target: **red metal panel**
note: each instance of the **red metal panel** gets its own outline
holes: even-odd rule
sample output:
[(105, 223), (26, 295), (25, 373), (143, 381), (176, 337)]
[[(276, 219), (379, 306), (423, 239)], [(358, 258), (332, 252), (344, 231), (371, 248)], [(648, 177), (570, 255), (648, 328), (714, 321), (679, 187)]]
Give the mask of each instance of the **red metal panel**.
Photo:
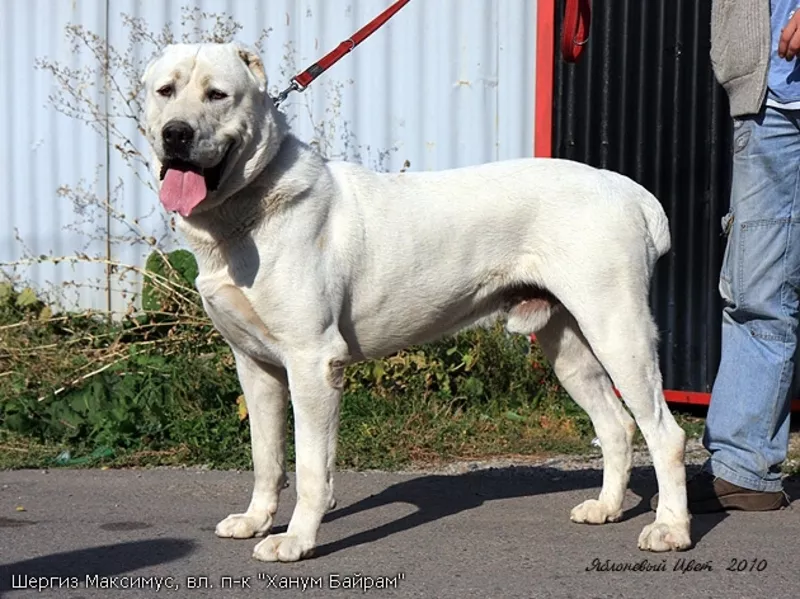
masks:
[(534, 155), (540, 157), (551, 157), (552, 128), (555, 32), (555, 0), (538, 0), (537, 7), (537, 24), (535, 96)]

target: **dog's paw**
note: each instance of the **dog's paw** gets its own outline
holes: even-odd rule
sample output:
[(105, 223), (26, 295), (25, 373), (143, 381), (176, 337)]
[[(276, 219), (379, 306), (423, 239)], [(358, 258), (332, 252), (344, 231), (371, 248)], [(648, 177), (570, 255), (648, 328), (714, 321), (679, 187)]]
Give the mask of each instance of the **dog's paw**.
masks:
[(309, 556), (313, 551), (313, 544), (307, 543), (302, 543), (298, 536), (283, 533), (282, 534), (270, 535), (255, 546), (253, 556), (256, 560), (271, 562), (279, 561), (284, 562), (293, 562)]
[(244, 513), (242, 514), (232, 514), (217, 524), (215, 533), (218, 537), (227, 538), (245, 539), (255, 537), (260, 537), (266, 535), (270, 530), (272, 523), (272, 518), (269, 514), (260, 515)]
[(680, 551), (691, 547), (691, 540), (689, 530), (689, 525), (667, 524), (656, 521), (646, 526), (645, 527), (639, 537), (638, 544), (639, 549), (653, 552)]
[(622, 510), (613, 510), (603, 502), (595, 499), (591, 499), (580, 504), (571, 510), (570, 516), (570, 520), (577, 523), (600, 524), (608, 522), (616, 522), (621, 518)]

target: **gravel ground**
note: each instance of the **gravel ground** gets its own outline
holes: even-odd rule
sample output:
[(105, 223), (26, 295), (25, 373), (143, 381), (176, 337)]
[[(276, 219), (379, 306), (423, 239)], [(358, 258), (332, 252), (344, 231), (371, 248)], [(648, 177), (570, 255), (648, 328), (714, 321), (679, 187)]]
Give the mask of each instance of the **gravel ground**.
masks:
[[(602, 459), (599, 447), (589, 454), (580, 456), (570, 455), (562, 455), (545, 458), (528, 457), (516, 455), (512, 457), (496, 458), (484, 460), (456, 461), (438, 465), (422, 465), (401, 470), (405, 473), (415, 473), (458, 474), (478, 470), (528, 466), (544, 466), (556, 469), (568, 471), (602, 468)], [(698, 438), (687, 439), (686, 452), (686, 466), (697, 466), (704, 462), (708, 454)], [(633, 462), (633, 468), (652, 466), (649, 454), (645, 448), (638, 448), (634, 451)], [(800, 435), (798, 435), (798, 447), (800, 447)]]

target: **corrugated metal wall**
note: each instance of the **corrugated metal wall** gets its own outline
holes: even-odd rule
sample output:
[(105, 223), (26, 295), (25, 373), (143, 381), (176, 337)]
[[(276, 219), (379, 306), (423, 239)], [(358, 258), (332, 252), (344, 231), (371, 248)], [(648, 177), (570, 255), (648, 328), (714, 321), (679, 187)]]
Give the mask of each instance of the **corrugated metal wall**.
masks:
[[(556, 49), (553, 154), (621, 172), (640, 182), (660, 199), (671, 221), (673, 249), (659, 262), (651, 298), (661, 333), (661, 359), (666, 388), (709, 392), (719, 363), (721, 302), (718, 291), (718, 275), (725, 243), (719, 223), (729, 204), (731, 126), (725, 93), (714, 79), (709, 58), (710, 0), (593, 0), (590, 40), (577, 66), (565, 63)], [(564, 2), (557, 3), (557, 32), (561, 30)]]
[[(56, 91), (50, 78), (35, 68), (36, 58), (45, 56), (62, 61), (67, 68), (79, 69), (90, 65), (83, 57), (73, 54), (63, 35), (63, 27), (69, 22), (80, 22), (92, 30), (103, 31), (105, 11), (98, 3), (33, 1), (26, 2), (3, 2), (0, 7), (0, 116), (2, 131), (0, 149), (0, 178), (3, 182), (2, 221), (0, 232), (0, 261), (16, 259), (23, 253), (22, 245), (15, 239), (17, 231), (33, 256), (45, 253), (71, 254), (86, 247), (91, 227), (64, 230), (65, 225), (78, 221), (68, 200), (57, 196), (57, 189), (64, 184), (75, 185), (82, 181), (91, 190), (98, 192), (104, 189), (105, 145), (102, 138), (89, 132), (87, 126), (47, 108), (48, 96)], [(87, 283), (102, 282), (104, 269), (101, 265), (81, 264), (74, 269), (62, 267), (35, 266), (26, 272), (32, 282), (79, 280)], [(85, 292), (79, 297), (85, 307), (103, 307), (104, 293)]]
[[(115, 127), (141, 151), (148, 151), (132, 120), (123, 118), (110, 121), (111, 135), (94, 133), (88, 126), (57, 112), (48, 102), (48, 95), (59, 92), (52, 75), (34, 66), (39, 57), (76, 69), (97, 65), (84, 47), (72, 48), (65, 37), (65, 27), (72, 22), (93, 31), (124, 55), (113, 76), (124, 82), (124, 63), (139, 69), (154, 49), (146, 40), (131, 44), (131, 22), (141, 19), (148, 31), (157, 33), (166, 27), (191, 41), (214, 28), (215, 14), (227, 14), (242, 25), (235, 38), (253, 44), (265, 29), (263, 53), (273, 92), (286, 85), (291, 75), (309, 65), (388, 6), (389, 0), (205, 0), (191, 3), (178, 0), (33, 0), (0, 3), (0, 112), (5, 132), (0, 158), (0, 177), (8, 194), (2, 208), (5, 225), (0, 232), (0, 263), (19, 258), (23, 249), (13, 236), (16, 228), (32, 254), (72, 254), (80, 249), (99, 257), (107, 256), (105, 215), (94, 213), (76, 214), (69, 200), (56, 194), (59, 187), (83, 185), (101, 199), (108, 197), (117, 212), (139, 219), (143, 229), (173, 244), (154, 193), (148, 188), (149, 174), (140, 167), (132, 169), (115, 148), (121, 141), (114, 133)], [(536, 3), (526, 0), (416, 0), (300, 95), (295, 94), (284, 104), (297, 134), (305, 140), (319, 139), (329, 155), (356, 160), (380, 170), (399, 170), (407, 159), (413, 170), (439, 169), (532, 154), (533, 134)], [(39, 266), (24, 272), (26, 279), (41, 286), (73, 279), (84, 285), (95, 281), (97, 289), (81, 287), (68, 303), (101, 309), (107, 305), (103, 265), (82, 265), (76, 268)], [(126, 239), (110, 247), (112, 259), (141, 265), (146, 249)], [(112, 111), (125, 111), (120, 95), (102, 96), (103, 77), (95, 74), (86, 76), (100, 87), (75, 86), (100, 104), (107, 101)], [(122, 311), (126, 304), (114, 279), (113, 309)], [(129, 237), (127, 227), (111, 220), (112, 237)], [(86, 221), (75, 233), (64, 228), (82, 217)]]

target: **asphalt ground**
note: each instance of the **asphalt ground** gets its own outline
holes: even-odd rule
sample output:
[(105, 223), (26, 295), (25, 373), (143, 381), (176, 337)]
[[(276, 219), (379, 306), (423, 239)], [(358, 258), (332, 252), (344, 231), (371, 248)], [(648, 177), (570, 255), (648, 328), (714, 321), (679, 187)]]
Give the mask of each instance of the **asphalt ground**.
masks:
[[(250, 555), (257, 540), (216, 539), (214, 524), (231, 512), (243, 511), (249, 499), (253, 473), (181, 469), (0, 471), (0, 594), (4, 597), (363, 597), (463, 598), (468, 597), (585, 597), (800, 598), (800, 501), (780, 512), (758, 513), (735, 512), (693, 517), (693, 548), (683, 553), (649, 554), (636, 549), (639, 531), (654, 518), (648, 501), (656, 489), (652, 467), (635, 467), (622, 522), (597, 527), (569, 522), (570, 508), (598, 494), (603, 473), (593, 466), (565, 468), (546, 464), (469, 470), (454, 474), (419, 473), (339, 472), (336, 479), (337, 507), (325, 517), (315, 557), (291, 565), (256, 562)], [(294, 502), (293, 477), (276, 516), (276, 533), (285, 530)], [(800, 480), (788, 479), (787, 490), (793, 498), (800, 497)]]

